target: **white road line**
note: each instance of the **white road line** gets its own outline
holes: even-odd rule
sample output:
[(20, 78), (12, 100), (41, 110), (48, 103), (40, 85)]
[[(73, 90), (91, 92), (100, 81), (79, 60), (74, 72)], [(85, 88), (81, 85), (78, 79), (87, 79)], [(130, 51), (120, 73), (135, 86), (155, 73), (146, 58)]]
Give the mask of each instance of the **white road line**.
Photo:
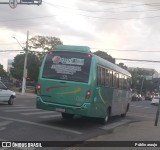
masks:
[(28, 109), (24, 109), (12, 110), (4, 110), (4, 112), (17, 112), (30, 111), (41, 111), (38, 109), (34, 108), (30, 108)]
[(4, 126), (9, 124), (13, 122), (14, 121), (1, 121), (0, 124), (0, 126)]
[(149, 109), (153, 107), (143, 107), (147, 109), (149, 108)]
[(45, 128), (49, 128), (54, 130), (58, 130), (68, 132), (76, 134), (84, 134), (81, 132), (69, 129), (67, 129), (59, 127), (47, 125), (39, 123), (29, 121), (17, 119), (6, 117), (4, 117), (0, 116), (1, 119), (13, 121), (20, 122), (21, 123), (33, 125)]
[(57, 117), (61, 117), (61, 114), (53, 114), (51, 115), (41, 116), (38, 118), (52, 118)]
[(149, 108), (149, 109), (153, 107), (147, 107), (142, 106), (130, 105), (130, 106), (134, 107), (138, 107), (139, 108), (140, 107), (144, 109), (148, 109)]
[(129, 113), (128, 111), (127, 116), (133, 116), (145, 118), (154, 119), (156, 117), (150, 117), (136, 113)]
[(46, 114), (52, 114), (50, 113), (54, 114), (53, 113), (52, 111), (48, 111), (44, 112), (40, 111), (42, 112), (34, 112), (24, 113), (20, 113), (23, 115), (33, 115)]
[(14, 109), (12, 110), (17, 109), (26, 109), (24, 108), (32, 109), (36, 107), (28, 107), (24, 106), (26, 107), (6, 107), (0, 108), (0, 110), (9, 110)]
[(5, 130), (7, 128), (5, 126), (13, 122), (14, 121), (10, 121), (6, 120), (8, 121), (1, 121), (0, 124), (0, 131)]

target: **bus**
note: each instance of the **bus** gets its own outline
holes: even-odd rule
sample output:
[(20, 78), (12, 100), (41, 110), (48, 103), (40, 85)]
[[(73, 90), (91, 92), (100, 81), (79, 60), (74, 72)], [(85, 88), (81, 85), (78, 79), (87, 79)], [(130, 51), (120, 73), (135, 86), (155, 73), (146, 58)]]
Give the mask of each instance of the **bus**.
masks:
[(118, 115), (125, 116), (129, 108), (130, 103), (131, 99), (131, 92), (130, 88), (131, 82), (131, 74), (127, 71), (108, 61), (97, 56), (91, 52), (88, 46), (59, 45), (57, 45), (54, 49), (54, 50), (47, 53), (44, 58), (42, 62), (39, 75), (38, 80), (37, 90), (38, 94), (36, 98), (36, 108), (51, 111), (56, 111), (62, 113), (62, 118), (69, 119), (73, 118), (75, 115), (82, 116), (99, 118), (102, 123), (106, 123), (111, 116)]

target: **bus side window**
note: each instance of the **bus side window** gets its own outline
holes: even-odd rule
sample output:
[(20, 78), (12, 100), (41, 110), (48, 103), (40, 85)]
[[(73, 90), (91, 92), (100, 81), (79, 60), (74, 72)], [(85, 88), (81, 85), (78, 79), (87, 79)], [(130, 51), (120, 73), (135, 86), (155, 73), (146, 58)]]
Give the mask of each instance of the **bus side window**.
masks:
[(105, 86), (109, 86), (110, 85), (110, 81), (109, 74), (110, 76), (109, 71), (107, 68), (105, 74), (106, 74), (105, 79)]
[(124, 88), (124, 76), (121, 74), (119, 74), (119, 88), (122, 89)]
[(124, 89), (128, 90), (128, 87), (127, 82), (128, 84), (127, 76), (125, 76), (124, 81)]
[(112, 87), (113, 78), (113, 74), (112, 71), (109, 71), (109, 75), (110, 85), (109, 83), (110, 87)]
[(104, 86), (105, 86), (105, 68), (101, 68), (101, 85)]
[(119, 85), (118, 80), (119, 80), (118, 73), (117, 72), (113, 72), (113, 86), (114, 88), (118, 88)]
[(131, 88), (131, 82), (129, 76), (127, 79), (127, 90), (130, 90)]
[(101, 67), (99, 66), (97, 66), (97, 85), (101, 85)]

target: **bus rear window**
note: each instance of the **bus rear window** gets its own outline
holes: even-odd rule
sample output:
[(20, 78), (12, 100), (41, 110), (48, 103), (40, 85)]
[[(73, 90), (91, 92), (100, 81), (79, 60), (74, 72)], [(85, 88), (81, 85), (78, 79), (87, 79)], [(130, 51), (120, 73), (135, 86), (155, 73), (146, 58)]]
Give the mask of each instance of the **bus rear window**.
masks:
[(47, 55), (44, 66), (42, 76), (44, 78), (52, 79), (63, 80), (79, 82), (83, 82), (87, 83), (89, 79), (90, 68), (91, 60), (91, 56), (90, 54), (75, 52), (57, 51), (53, 51)]

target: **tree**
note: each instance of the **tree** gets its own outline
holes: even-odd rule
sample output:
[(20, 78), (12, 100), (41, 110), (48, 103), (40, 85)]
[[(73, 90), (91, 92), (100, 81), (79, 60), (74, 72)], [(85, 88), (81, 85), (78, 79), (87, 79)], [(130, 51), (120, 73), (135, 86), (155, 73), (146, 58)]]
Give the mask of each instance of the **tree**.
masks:
[(40, 52), (36, 53), (36, 54), (40, 61), (41, 61), (44, 56), (46, 53), (46, 51), (50, 51), (53, 50), (56, 45), (60, 45), (64, 43), (59, 39), (60, 38), (49, 36), (42, 36), (36, 35), (38, 36), (35, 36), (30, 39), (29, 40), (29, 49), (41, 49), (44, 51)]
[(143, 91), (141, 92), (146, 93), (148, 91), (152, 91), (154, 90), (154, 86), (153, 81), (147, 80), (146, 81), (146, 76), (153, 76), (153, 75), (155, 72), (155, 70), (153, 69), (137, 68), (132, 69), (134, 68), (132, 68), (130, 68), (128, 69), (132, 76), (132, 82), (134, 86), (133, 88), (136, 89), (137, 92), (140, 93), (142, 85), (143, 85)]
[(106, 53), (106, 52), (101, 51), (97, 50), (99, 51), (94, 52), (94, 54), (102, 58), (111, 62), (115, 64), (115, 58), (114, 58)]
[(128, 70), (128, 67), (123, 63), (119, 63), (118, 66), (126, 70)]
[(37, 49), (40, 48), (44, 50), (45, 52), (46, 50), (49, 51), (53, 50), (56, 45), (60, 45), (63, 44), (61, 40), (59, 38), (50, 36), (41, 36), (37, 35), (39, 36), (35, 36), (30, 39), (29, 40), (29, 48)]
[(0, 64), (0, 77), (2, 78), (6, 78), (7, 77), (7, 73), (6, 72), (3, 68), (3, 65)]
[[(27, 77), (35, 81), (39, 80), (38, 79), (38, 75), (39, 71), (40, 62), (37, 56), (33, 53), (29, 53), (28, 55), (27, 62)], [(25, 55), (26, 54), (19, 54), (21, 55), (17, 55), (14, 59), (13, 66), (10, 71), (11, 71), (12, 76), (17, 79), (20, 80), (22, 80), (23, 76), (24, 61)]]

